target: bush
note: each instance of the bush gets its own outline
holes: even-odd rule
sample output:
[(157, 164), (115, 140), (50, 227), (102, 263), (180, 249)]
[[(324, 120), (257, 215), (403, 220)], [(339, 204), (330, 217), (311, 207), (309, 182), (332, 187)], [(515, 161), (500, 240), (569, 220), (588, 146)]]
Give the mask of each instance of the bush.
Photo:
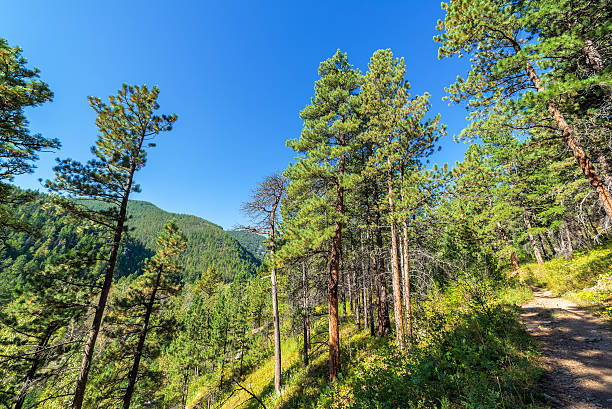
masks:
[(443, 294), (420, 303), (415, 314), (418, 318), (419, 340), (402, 352), (390, 342), (379, 342), (363, 361), (350, 368), (339, 383), (321, 395), (318, 407), (323, 408), (472, 408), (531, 407), (531, 395), (539, 374), (535, 361), (535, 350), (530, 338), (518, 323), (516, 307), (501, 302), (497, 291), (489, 284), (466, 279), (455, 285)]

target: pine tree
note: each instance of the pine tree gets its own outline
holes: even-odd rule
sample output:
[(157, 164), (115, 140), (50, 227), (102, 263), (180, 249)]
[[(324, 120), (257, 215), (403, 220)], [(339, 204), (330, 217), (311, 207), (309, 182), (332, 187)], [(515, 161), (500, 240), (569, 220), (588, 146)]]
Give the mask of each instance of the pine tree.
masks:
[(565, 38), (556, 35), (549, 38), (537, 38), (533, 31), (533, 13), (541, 17), (536, 8), (530, 11), (528, 4), (502, 0), (488, 1), (455, 0), (442, 6), (446, 11), (445, 20), (438, 23), (438, 27), (443, 33), (435, 38), (440, 43), (439, 56), (444, 57), (470, 55), (473, 61), (471, 70), (466, 79), (458, 78), (457, 82), (448, 88), (449, 98), (452, 102), (467, 100), (469, 108), (472, 112), (469, 125), (462, 134), (469, 137), (492, 132), (501, 127), (516, 129), (531, 129), (537, 133), (537, 128), (556, 127), (558, 136), (563, 138), (585, 176), (597, 193), (601, 204), (608, 216), (612, 219), (612, 199), (609, 189), (587, 153), (577, 138), (575, 131), (570, 124), (572, 106), (580, 102), (580, 95), (588, 92), (596, 83), (598, 87), (611, 87), (612, 81), (604, 70), (584, 78), (565, 73), (557, 64), (558, 56), (572, 54), (565, 47), (582, 50), (588, 38), (582, 39), (585, 43), (577, 43), (576, 35)]
[(157, 102), (159, 90), (156, 86), (150, 90), (145, 86), (130, 86), (124, 85), (117, 95), (109, 98), (109, 106), (98, 98), (90, 97), (90, 104), (97, 114), (96, 123), (101, 134), (92, 150), (95, 157), (84, 165), (71, 159), (61, 160), (55, 168), (56, 177), (54, 181), (47, 181), (47, 187), (51, 190), (71, 197), (96, 199), (108, 204), (108, 208), (101, 210), (92, 210), (77, 200), (62, 200), (64, 207), (76, 215), (90, 219), (109, 230), (111, 243), (104, 280), (86, 344), (72, 405), (72, 409), (81, 409), (88, 377), (94, 351), (114, 273), (122, 237), (124, 232), (128, 200), (132, 191), (139, 192), (140, 188), (134, 181), (134, 174), (146, 164), (146, 147), (154, 146), (149, 140), (161, 132), (169, 131), (176, 120), (176, 115), (156, 115), (155, 111), (160, 108)]
[[(304, 185), (315, 183), (320, 184), (315, 197), (310, 197), (304, 206), (311, 209), (321, 206), (325, 208), (326, 219), (325, 224), (330, 227), (318, 231), (319, 242), (331, 239), (329, 250), (328, 304), (329, 310), (329, 362), (330, 380), (336, 381), (340, 370), (340, 354), (338, 308), (338, 287), (340, 272), (342, 241), (342, 230), (344, 222), (344, 193), (346, 188), (350, 186), (351, 176), (346, 171), (347, 162), (350, 158), (359, 128), (360, 122), (357, 111), (358, 105), (358, 91), (362, 81), (361, 73), (349, 64), (347, 56), (338, 50), (331, 58), (321, 63), (319, 67), (320, 78), (315, 82), (315, 95), (310, 104), (299, 115), (305, 121), (300, 139), (288, 141), (287, 145), (303, 156), (298, 156), (299, 162), (287, 169), (286, 174), (297, 191)], [(332, 200), (333, 206), (328, 205), (328, 200)]]
[(13, 190), (6, 182), (11, 182), (15, 176), (32, 172), (39, 153), (53, 150), (59, 148), (61, 143), (56, 139), (48, 139), (39, 134), (32, 134), (29, 129), (24, 109), (30, 107), (35, 107), (52, 100), (53, 94), (47, 84), (39, 79), (39, 72), (37, 68), (31, 69), (27, 67), (27, 60), (21, 56), (21, 48), (9, 46), (5, 39), (0, 38), (0, 228), (24, 229), (28, 227), (12, 216), (12, 205), (22, 203), (32, 198), (30, 194)]
[(149, 329), (152, 314), (164, 297), (176, 295), (180, 289), (183, 268), (178, 264), (177, 259), (186, 246), (186, 240), (175, 224), (171, 222), (164, 229), (158, 239), (159, 250), (145, 265), (144, 274), (138, 278), (139, 284), (143, 285), (143, 288), (137, 288), (133, 296), (142, 307), (144, 303), (144, 313), (142, 317), (141, 329), (138, 334), (138, 340), (135, 350), (132, 367), (127, 376), (128, 383), (123, 399), (123, 409), (129, 409), (138, 375), (140, 362), (144, 349), (145, 342)]
[[(408, 239), (408, 228), (406, 219), (401, 217), (398, 212), (398, 204), (405, 200), (405, 188), (402, 178), (408, 179), (409, 175), (420, 170), (420, 162), (433, 152), (435, 143), (444, 132), (444, 127), (439, 125), (439, 116), (429, 120), (424, 119), (430, 108), (428, 93), (422, 96), (411, 97), (408, 91), (411, 85), (405, 80), (406, 67), (403, 59), (394, 58), (391, 50), (377, 50), (371, 58), (360, 95), (362, 101), (361, 110), (366, 122), (360, 138), (366, 143), (372, 143), (373, 153), (369, 158), (365, 171), (368, 175), (386, 177), (386, 197), (389, 213), (391, 248), (392, 282), (397, 340), (401, 346), (404, 342), (404, 318), (410, 319), (410, 313), (405, 318), (402, 312), (402, 305), (400, 271), (400, 245), (398, 241), (399, 234), (397, 224), (403, 226), (401, 257), (403, 261), (401, 274), (404, 283), (405, 307), (410, 308), (409, 302)], [(409, 324), (408, 333), (412, 332)]]

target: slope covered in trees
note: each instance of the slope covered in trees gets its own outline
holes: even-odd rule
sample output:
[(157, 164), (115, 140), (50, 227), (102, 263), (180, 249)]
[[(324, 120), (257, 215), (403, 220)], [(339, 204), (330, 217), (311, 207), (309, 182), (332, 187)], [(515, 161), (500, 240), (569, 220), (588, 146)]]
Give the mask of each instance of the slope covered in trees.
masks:
[[(255, 274), (260, 262), (229, 233), (211, 222), (195, 216), (165, 212), (149, 202), (131, 200), (128, 204), (128, 231), (118, 261), (118, 267), (115, 273), (116, 278), (133, 274), (139, 275), (146, 259), (152, 256), (156, 248), (156, 237), (166, 224), (173, 220), (188, 239), (183, 255), (183, 262), (185, 266), (184, 278), (188, 281), (196, 281), (201, 273), (210, 269), (216, 269), (225, 280), (230, 280), (239, 273)], [(95, 242), (98, 233), (92, 229), (82, 231), (68, 215), (48, 209), (51, 205), (47, 195), (37, 194), (37, 200), (17, 207), (15, 213), (16, 218), (38, 230), (35, 235), (28, 232), (7, 232), (2, 252), (2, 264), (0, 288), (11, 287), (23, 275), (37, 271), (70, 248), (79, 248), (86, 242)], [(94, 210), (104, 207), (94, 202), (88, 202), (88, 206)], [(245, 233), (247, 240), (251, 237), (249, 233)]]
[[(128, 275), (138, 271), (144, 259), (148, 258), (155, 249), (156, 236), (166, 223), (173, 220), (186, 237), (187, 245), (183, 253), (183, 262), (185, 266), (185, 276), (188, 281), (195, 281), (202, 272), (210, 268), (216, 268), (226, 280), (230, 280), (241, 271), (254, 274), (261, 262), (236, 238), (236, 232), (225, 231), (219, 226), (196, 216), (167, 212), (148, 202), (133, 200), (128, 203), (128, 219), (126, 223), (129, 229), (124, 249), (119, 260), (120, 266), (118, 275)], [(245, 243), (252, 243), (250, 248), (255, 248), (257, 242), (245, 231), (244, 237)], [(89, 208), (102, 208), (101, 203), (87, 202)]]
[[(24, 194), (9, 185), (10, 171), (1, 181), (3, 229), (0, 302), (0, 404), (10, 407), (135, 408), (255, 407), (380, 408), (541, 408), (556, 400), (539, 391), (541, 369), (535, 346), (519, 319), (517, 306), (532, 296), (525, 282), (550, 287), (555, 293), (580, 298), (603, 317), (609, 317), (612, 171), (608, 164), (612, 143), (612, 21), (609, 2), (455, 0), (442, 5), (444, 17), (437, 25), (440, 57), (468, 56), (472, 64), (446, 89), (449, 102), (466, 104), (469, 122), (458, 137), (470, 144), (463, 158), (453, 166), (429, 164), (447, 131), (440, 115), (433, 111), (429, 93), (411, 94), (406, 61), (388, 49), (375, 50), (363, 72), (340, 49), (319, 64), (312, 97), (299, 113), (303, 130), (285, 143), (296, 155), (284, 172), (264, 179), (242, 207), (252, 223), (241, 232), (228, 232), (198, 217), (163, 212), (150, 203), (129, 200), (140, 188), (134, 179), (146, 164), (149, 140), (171, 130), (176, 114), (158, 114), (158, 87), (125, 85), (106, 102), (90, 96), (99, 132), (89, 161), (58, 160), (54, 178), (45, 184), (56, 196)], [(40, 140), (32, 147), (16, 151), (10, 143), (0, 144), (0, 153), (18, 165), (15, 171), (30, 171), (37, 151), (58, 146), (54, 141)], [(5, 121), (2, 137), (19, 142), (29, 137), (21, 108), (47, 101), (50, 94), (39, 100), (17, 99), (9, 109), (19, 121)], [(5, 54), (15, 68), (25, 64), (14, 50)], [(14, 92), (0, 83), (0, 103)]]
[(265, 237), (256, 233), (251, 232), (242, 230), (230, 230), (226, 232), (233, 237), (248, 251), (259, 260), (262, 260), (265, 255), (266, 251), (265, 241)]

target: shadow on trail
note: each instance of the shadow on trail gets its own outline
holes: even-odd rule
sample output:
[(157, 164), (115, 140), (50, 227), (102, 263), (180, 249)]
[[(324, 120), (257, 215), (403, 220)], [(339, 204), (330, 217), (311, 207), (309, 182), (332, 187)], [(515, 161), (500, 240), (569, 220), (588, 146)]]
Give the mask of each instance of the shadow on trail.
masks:
[(528, 330), (539, 343), (549, 369), (543, 374), (542, 385), (542, 392), (553, 399), (554, 407), (586, 408), (595, 407), (612, 408), (612, 335), (601, 322), (569, 301), (553, 297), (550, 293), (536, 290), (534, 300), (523, 306), (521, 314)]

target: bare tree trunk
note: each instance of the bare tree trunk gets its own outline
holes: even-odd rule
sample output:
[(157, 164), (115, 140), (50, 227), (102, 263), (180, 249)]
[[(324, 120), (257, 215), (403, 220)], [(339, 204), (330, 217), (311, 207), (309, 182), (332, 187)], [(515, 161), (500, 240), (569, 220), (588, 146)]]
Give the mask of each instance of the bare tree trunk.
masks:
[(567, 221), (564, 226), (564, 232), (566, 237), (567, 257), (569, 258), (573, 258), (574, 254), (574, 250), (571, 238), (571, 235), (569, 227), (567, 223)]
[(514, 251), (511, 247), (509, 239), (506, 233), (501, 224), (498, 220), (497, 225), (498, 231), (499, 231), (502, 238), (506, 246), (511, 249), (510, 258), (514, 271), (518, 271), (520, 267), (517, 261), (516, 256)]
[[(83, 403), (87, 381), (96, 342), (100, 329), (105, 308), (112, 283), (113, 276), (122, 237), (127, 210), (127, 206), (132, 186), (134, 173), (137, 165), (133, 163), (130, 169), (128, 180), (122, 200), (116, 226), (114, 230), (113, 241), (110, 256), (104, 278), (98, 302), (95, 308), (95, 312), (86, 343), (84, 354), (81, 365), (72, 404), (72, 409), (81, 409)], [(138, 146), (138, 150), (140, 150), (144, 136), (142, 137)]]
[[(274, 346), (275, 356), (274, 354), (275, 371), (274, 386), (276, 395), (280, 393), (281, 383), (281, 351), (280, 328), (280, 324), (278, 308), (277, 291), (277, 284), (276, 267), (271, 267), (271, 280), (272, 302), (273, 313), (274, 335)], [(273, 244), (274, 236), (274, 229), (272, 229), (271, 239)], [(272, 243), (271, 249), (271, 253), (274, 254), (274, 246)], [(272, 223), (275, 223), (273, 216)]]
[(528, 230), (532, 230), (532, 226), (528, 214), (523, 207), (523, 218), (525, 226), (528, 231), (528, 237), (531, 245), (533, 249), (534, 255), (538, 265), (542, 265), (544, 262), (538, 246), (533, 234)]
[(401, 349), (404, 344), (404, 327), (402, 309), (400, 282), (400, 277), (398, 261), (399, 255), (398, 251), (397, 234), (395, 219), (395, 211), (392, 180), (390, 171), (388, 171), (388, 200), (390, 216), (391, 251), (392, 282), (394, 314), (396, 329), (396, 338)]
[(557, 257), (561, 256), (563, 254), (562, 253), (561, 249), (557, 246), (555, 244), (557, 241), (554, 236), (552, 232), (548, 231), (547, 231), (545, 236), (550, 246), (554, 252)]
[(342, 215), (344, 208), (344, 204), (343, 200), (344, 194), (344, 189), (342, 185), (341, 180), (344, 174), (344, 167), (345, 159), (343, 154), (338, 161), (340, 180), (338, 180), (336, 201), (335, 206), (336, 215), (335, 228), (330, 255), (328, 285), (329, 332), (329, 375), (330, 381), (337, 381), (340, 368), (340, 350), (338, 308), (338, 283), (340, 271), (340, 265), (342, 245), (342, 221), (338, 218)]
[(405, 309), (405, 315), (408, 336), (411, 340), (413, 338), (412, 317), (411, 295), (410, 280), (410, 263), (408, 250), (409, 246), (408, 233), (408, 226), (406, 220), (402, 220), (403, 238), (402, 236), (403, 244), (402, 248), (403, 252), (403, 285), (404, 289), (403, 294)]
[[(599, 200), (609, 218), (612, 219), (612, 197), (609, 190), (597, 171), (592, 162), (576, 139), (573, 130), (567, 123), (563, 115), (555, 102), (551, 100), (548, 103), (548, 110), (552, 118), (561, 132), (580, 167), (584, 174), (598, 194)], [(540, 79), (532, 65), (528, 61), (525, 68), (528, 76), (534, 86), (538, 92), (544, 92), (545, 90), (541, 83)], [(521, 51), (520, 45), (515, 40), (512, 44), (517, 53)]]
[(603, 174), (604, 182), (605, 182), (608, 189), (612, 188), (612, 176), (610, 176), (610, 170), (607, 159), (603, 153), (600, 153), (598, 157), (598, 162), (600, 163), (601, 171)]
[(155, 300), (155, 297), (160, 283), (162, 271), (162, 266), (160, 265), (157, 272), (155, 283), (145, 310), (145, 314), (143, 324), (141, 329), (132, 367), (128, 375), (128, 383), (123, 400), (123, 409), (129, 409), (136, 382), (139, 369), (139, 364), (143, 353), (146, 336), (148, 332), (149, 323)]

